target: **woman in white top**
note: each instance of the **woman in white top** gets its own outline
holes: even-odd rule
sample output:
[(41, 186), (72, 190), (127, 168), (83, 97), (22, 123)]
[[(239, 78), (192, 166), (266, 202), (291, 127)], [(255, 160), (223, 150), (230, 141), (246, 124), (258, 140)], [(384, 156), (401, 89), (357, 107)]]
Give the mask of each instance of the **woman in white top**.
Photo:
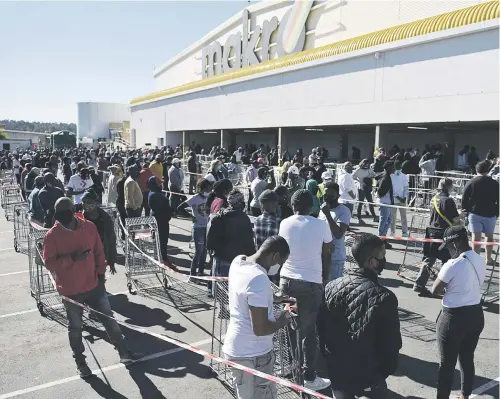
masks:
[(484, 317), (481, 302), (481, 295), (480, 288), (484, 280), (486, 267), (485, 260), (470, 247), (466, 230), (460, 226), (452, 226), (444, 231), (444, 242), (439, 249), (447, 248), (452, 258), (443, 265), (432, 288), (432, 294), (437, 295), (443, 294), (442, 304), (443, 308), (437, 319), (437, 342), (440, 355), (440, 362), (438, 378), (437, 399), (449, 399), (457, 358), (460, 364), (461, 380), (461, 394), (460, 399), (468, 399), (472, 392), (473, 382), (475, 373), (474, 364), (474, 352), (484, 325)]

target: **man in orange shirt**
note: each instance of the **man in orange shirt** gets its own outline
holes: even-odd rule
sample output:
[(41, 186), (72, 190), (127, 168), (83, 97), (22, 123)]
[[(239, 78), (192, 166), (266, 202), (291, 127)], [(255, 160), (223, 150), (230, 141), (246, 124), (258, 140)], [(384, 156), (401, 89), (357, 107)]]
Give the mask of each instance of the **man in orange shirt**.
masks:
[[(55, 203), (55, 225), (48, 231), (43, 244), (43, 259), (46, 267), (54, 277), (57, 290), (61, 295), (88, 306), (102, 313), (112, 317), (113, 315), (107, 296), (104, 281), (106, 262), (102, 243), (96, 227), (92, 222), (76, 218), (73, 202), (68, 197), (62, 197)], [(68, 319), (68, 333), (70, 344), (80, 377), (85, 378), (91, 376), (92, 372), (86, 363), (82, 338), (82, 320), (83, 308), (63, 299)], [(110, 339), (117, 349), (122, 363), (127, 363), (141, 357), (129, 350), (119, 327), (115, 320), (97, 314), (104, 326)]]

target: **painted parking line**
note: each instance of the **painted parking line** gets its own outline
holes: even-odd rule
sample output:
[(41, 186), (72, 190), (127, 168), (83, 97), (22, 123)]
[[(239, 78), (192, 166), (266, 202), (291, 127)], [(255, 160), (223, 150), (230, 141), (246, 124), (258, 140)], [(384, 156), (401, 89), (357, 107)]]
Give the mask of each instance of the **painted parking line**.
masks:
[(500, 382), (500, 377), (497, 377), (497, 378), (473, 390), (472, 395), (469, 396), (469, 398), (474, 398), (478, 397), (484, 393), (497, 386)]
[[(0, 315), (0, 319), (5, 318), (17, 316), (31, 313), (38, 312), (38, 308), (34, 308), (32, 309), (26, 310)], [(108, 293), (108, 296), (113, 296), (123, 294), (128, 294), (129, 292), (128, 290), (126, 291), (115, 293)], [(48, 309), (56, 309), (60, 308), (64, 305), (62, 303), (60, 304), (55, 305), (48, 307), (46, 308)], [(162, 287), (162, 285), (157, 285), (159, 286), (153, 286), (153, 288), (160, 287)]]
[[(81, 380), (80, 376), (76, 375), (74, 376), (57, 380), (47, 383), (23, 389), (0, 395), (0, 399), (6, 399), (15, 397), (49, 388), (55, 386), (75, 381)], [(136, 363), (143, 362), (170, 355), (186, 350), (179, 347), (149, 355), (135, 362)], [(119, 363), (101, 369), (93, 370), (94, 375), (99, 375), (106, 372), (126, 367), (126, 365)], [(212, 341), (211, 337), (191, 344), (189, 345), (197, 347), (210, 343)]]
[(12, 272), (8, 273), (0, 274), (0, 277), (2, 277), (14, 275), (26, 273), (30, 272), (27, 270), (22, 270), (24, 271)]

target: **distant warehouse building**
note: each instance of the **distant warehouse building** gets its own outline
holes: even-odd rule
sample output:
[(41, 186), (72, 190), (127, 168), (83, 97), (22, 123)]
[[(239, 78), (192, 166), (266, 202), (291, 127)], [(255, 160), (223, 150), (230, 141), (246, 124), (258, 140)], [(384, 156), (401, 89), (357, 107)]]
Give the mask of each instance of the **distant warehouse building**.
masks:
[(310, 1), (265, 1), (254, 4), (228, 20), (179, 54), (154, 72), (155, 92), (131, 100), (131, 130), (137, 144), (172, 145), (195, 142), (205, 147), (216, 145), (237, 147), (246, 144), (266, 144), (291, 153), (302, 147), (306, 153), (316, 146), (326, 147), (333, 159), (347, 159), (352, 145), (360, 148), (363, 157), (370, 155), (374, 146), (424, 148), (425, 144), (446, 144), (446, 151), (452, 156), (466, 144), (475, 145), (481, 158), (488, 149), (498, 150), (499, 90), (499, 2), (478, 0)]
[(93, 102), (79, 102), (77, 105), (77, 143), (91, 144), (92, 142), (103, 141), (112, 141), (117, 137), (126, 142), (130, 141), (130, 106), (127, 104), (111, 103)]

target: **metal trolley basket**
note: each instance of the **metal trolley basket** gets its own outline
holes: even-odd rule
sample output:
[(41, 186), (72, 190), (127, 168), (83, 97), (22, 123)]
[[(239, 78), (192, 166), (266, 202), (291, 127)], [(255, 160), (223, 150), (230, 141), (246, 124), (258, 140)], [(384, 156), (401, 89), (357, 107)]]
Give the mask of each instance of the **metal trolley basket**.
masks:
[(14, 229), (14, 248), (16, 252), (28, 255), (28, 242), (30, 230), (30, 223), (27, 204), (22, 203), (14, 205), (13, 217)]
[[(125, 244), (125, 261), (127, 280), (127, 286), (130, 293), (134, 293), (133, 289), (134, 285), (137, 290), (148, 288), (145, 281), (153, 275), (162, 283), (165, 288), (168, 288), (168, 280), (165, 271), (145, 256), (145, 254), (158, 261), (161, 261), (160, 245), (157, 225), (154, 217), (139, 217), (137, 218), (129, 218), (125, 219), (125, 223), (128, 235), (128, 239)], [(131, 240), (135, 245), (130, 242)]]
[(29, 271), (31, 295), (36, 301), (38, 310), (42, 316), (45, 316), (44, 305), (43, 301), (49, 297), (56, 297), (58, 302), (60, 301), (59, 296), (56, 289), (52, 283), (49, 271), (45, 268), (41, 254), (43, 244), (43, 240), (48, 230), (44, 229), (37, 230), (33, 229), (28, 236)]
[[(294, 352), (291, 347), (291, 335), (295, 336), (296, 332), (289, 327), (286, 327), (277, 331), (274, 335), (273, 340), (274, 353), (276, 358), (274, 366), (274, 375), (282, 378), (289, 379), (298, 384), (301, 384), (300, 359), (296, 358)], [(218, 281), (213, 284), (215, 284), (215, 299), (213, 316), (212, 339), (211, 353), (223, 358), (223, 344), (229, 323), (229, 314), (228, 281)], [(230, 367), (212, 360), (210, 366), (214, 373), (226, 384), (229, 389), (233, 389)], [(297, 398), (299, 394), (287, 387), (279, 386), (279, 396)], [(283, 304), (275, 304), (274, 308), (275, 314), (283, 310)], [(280, 288), (273, 284), (273, 289), (276, 293)]]
[(5, 216), (7, 220), (11, 220), (13, 216), (13, 208), (15, 204), (22, 203), (22, 197), (21, 199), (20, 189), (18, 185), (10, 184), (5, 184), (1, 186), (1, 205), (5, 212)]

